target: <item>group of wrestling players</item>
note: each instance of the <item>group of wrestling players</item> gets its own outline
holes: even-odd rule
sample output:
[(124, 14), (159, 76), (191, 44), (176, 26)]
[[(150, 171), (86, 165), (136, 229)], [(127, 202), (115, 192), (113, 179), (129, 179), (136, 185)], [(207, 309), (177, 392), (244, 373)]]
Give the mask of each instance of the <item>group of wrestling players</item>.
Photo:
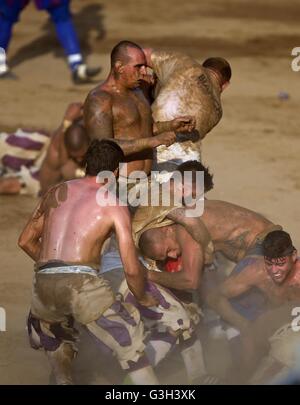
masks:
[[(202, 329), (209, 329), (211, 313), (217, 326), (228, 335), (228, 346), (232, 351), (232, 370), (237, 372), (244, 383), (269, 383), (287, 378), (296, 365), (300, 336), (293, 325), (291, 312), (300, 300), (300, 264), (289, 234), (259, 214), (234, 204), (205, 198), (203, 215), (189, 216), (185, 196), (194, 199), (200, 186), (198, 173), (203, 172), (204, 185), (200, 198), (213, 188), (212, 174), (201, 162), (201, 141), (222, 118), (221, 93), (230, 83), (231, 71), (229, 63), (222, 58), (209, 58), (202, 65), (185, 54), (144, 49), (132, 42), (122, 41), (111, 51), (111, 70), (106, 80), (89, 93), (83, 105), (75, 103), (68, 107), (62, 124), (49, 140), (45, 156), (38, 171), (41, 199), (19, 238), (19, 246), (36, 262), (31, 307), (28, 319), (28, 331), (32, 347), (45, 349), (57, 384), (72, 384), (71, 364), (77, 352), (78, 328), (92, 335), (102, 354), (115, 356), (131, 384), (159, 384), (154, 368), (177, 347), (186, 370), (187, 382), (191, 384), (211, 384), (219, 381), (208, 373), (205, 342), (200, 341)], [(147, 190), (152, 190), (154, 183), (168, 185), (173, 198), (169, 204), (164, 203), (159, 192), (158, 205), (140, 205), (129, 198), (136, 186), (126, 180), (137, 171), (145, 173)], [(128, 193), (128, 201), (115, 200), (116, 194), (98, 174), (110, 172), (119, 185), (125, 181)], [(221, 255), (236, 264), (229, 277), (216, 257)], [(182, 182), (174, 182), (176, 172), (182, 174)], [(17, 176), (15, 187), (26, 188)], [(118, 170), (125, 163), (127, 172)], [(190, 183), (184, 176), (191, 172)], [(98, 198), (105, 195), (105, 204)]]

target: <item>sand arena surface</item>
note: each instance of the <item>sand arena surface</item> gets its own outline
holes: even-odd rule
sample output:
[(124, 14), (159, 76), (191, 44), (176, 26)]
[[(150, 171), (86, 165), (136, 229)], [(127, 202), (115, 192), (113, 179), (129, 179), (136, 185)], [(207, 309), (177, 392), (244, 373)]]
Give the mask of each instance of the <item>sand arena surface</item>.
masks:
[[(300, 247), (299, 219), (300, 182), (299, 161), (300, 149), (299, 126), (300, 72), (296, 73), (291, 70), (291, 50), (300, 45), (299, 32), (299, 0), (243, 0), (180, 1), (176, 0), (126, 0), (81, 1), (73, 0), (73, 10), (83, 48), (91, 65), (101, 64), (103, 68), (101, 79), (109, 72), (109, 51), (119, 40), (128, 39), (143, 45), (185, 51), (201, 61), (210, 56), (223, 56), (230, 61), (233, 71), (232, 84), (223, 95), (224, 116), (220, 123), (203, 142), (203, 158), (215, 175), (215, 189), (208, 197), (223, 199), (256, 210), (282, 226), (291, 233), (296, 246)], [(46, 14), (36, 11), (31, 4), (23, 13), (20, 22), (16, 25), (9, 52), (9, 61), (18, 80), (0, 81), (0, 130), (14, 129), (19, 126), (55, 129), (59, 124), (67, 104), (73, 101), (83, 101), (92, 85), (74, 86), (71, 82), (62, 52)], [(0, 294), (0, 307), (5, 308), (7, 316), (7, 332), (0, 332), (0, 384), (48, 384), (49, 370), (47, 360), (42, 352), (36, 352), (29, 348), (25, 328), (25, 319), (30, 301), (32, 262), (15, 246), (18, 236), (36, 202), (27, 197), (0, 197), (1, 220), (0, 246), (1, 250)], [(118, 382), (122, 376), (114, 362), (96, 356), (91, 344), (85, 344), (75, 364), (75, 378), (78, 383), (101, 383)], [(280, 100), (277, 95), (281, 91), (289, 93), (289, 100)]]

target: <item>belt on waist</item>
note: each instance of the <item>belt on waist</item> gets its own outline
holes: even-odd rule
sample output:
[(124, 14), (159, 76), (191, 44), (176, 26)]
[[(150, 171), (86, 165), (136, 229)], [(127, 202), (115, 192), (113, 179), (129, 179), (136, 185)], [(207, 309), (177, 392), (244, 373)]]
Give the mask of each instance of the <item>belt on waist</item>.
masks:
[(98, 275), (98, 272), (94, 269), (88, 266), (74, 265), (70, 265), (72, 266), (66, 266), (52, 267), (44, 268), (37, 270), (38, 275), (39, 274), (88, 274), (96, 276)]

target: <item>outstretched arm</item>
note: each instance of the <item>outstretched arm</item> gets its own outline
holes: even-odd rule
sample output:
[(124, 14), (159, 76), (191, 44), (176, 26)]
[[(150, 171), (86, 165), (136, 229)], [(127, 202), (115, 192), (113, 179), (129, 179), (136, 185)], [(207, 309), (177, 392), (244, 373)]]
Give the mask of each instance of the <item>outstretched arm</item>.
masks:
[(172, 288), (180, 290), (198, 289), (201, 277), (204, 260), (203, 249), (182, 226), (178, 225), (176, 227), (176, 238), (181, 248), (182, 256), (182, 270), (175, 273), (148, 271), (148, 278), (153, 281), (166, 287)]

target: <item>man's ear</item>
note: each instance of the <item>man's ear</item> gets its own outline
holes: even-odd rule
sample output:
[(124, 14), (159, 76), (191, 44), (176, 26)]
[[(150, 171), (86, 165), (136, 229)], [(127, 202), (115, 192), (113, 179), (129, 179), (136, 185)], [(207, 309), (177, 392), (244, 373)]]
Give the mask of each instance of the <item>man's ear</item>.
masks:
[(296, 262), (298, 255), (298, 253), (296, 249), (295, 249), (292, 255), (292, 258), (293, 262)]
[(222, 84), (221, 91), (222, 92), (229, 86), (230, 82), (231, 81), (226, 81), (226, 82)]
[(121, 61), (118, 60), (115, 64), (115, 70), (119, 73), (123, 73), (124, 69), (124, 66)]

